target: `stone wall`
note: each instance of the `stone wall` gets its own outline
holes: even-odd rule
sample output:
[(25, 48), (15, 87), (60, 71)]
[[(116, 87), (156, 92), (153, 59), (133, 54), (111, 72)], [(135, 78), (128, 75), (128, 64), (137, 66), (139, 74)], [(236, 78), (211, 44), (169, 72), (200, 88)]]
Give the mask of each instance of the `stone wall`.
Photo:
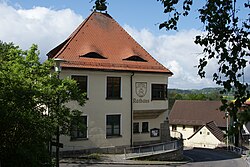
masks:
[(124, 149), (127, 148), (131, 148), (128, 146), (118, 146), (120, 147), (116, 146), (118, 147), (113, 147), (99, 148), (95, 148), (80, 150), (64, 151), (60, 152), (60, 156), (63, 157), (76, 157), (80, 155), (87, 154), (97, 153), (102, 154), (124, 154)]

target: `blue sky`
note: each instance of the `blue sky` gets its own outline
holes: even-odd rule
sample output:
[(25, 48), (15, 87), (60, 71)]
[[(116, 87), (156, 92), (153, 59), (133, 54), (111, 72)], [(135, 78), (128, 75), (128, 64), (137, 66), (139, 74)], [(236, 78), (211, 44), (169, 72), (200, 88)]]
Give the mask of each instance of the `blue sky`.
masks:
[[(168, 16), (163, 13), (163, 5), (156, 0), (108, 0), (108, 13), (114, 17), (121, 25), (126, 24), (133, 26), (139, 29), (145, 28), (145, 27), (157, 34), (166, 33), (165, 30), (158, 30), (159, 23), (163, 22)], [(28, 9), (32, 8), (36, 6), (41, 6), (53, 9), (54, 10), (59, 10), (69, 8), (73, 10), (78, 14), (79, 14), (85, 18), (90, 14), (95, 0), (91, 1), (91, 0), (35, 0), (8, 0), (7, 2), (11, 5), (17, 8), (21, 8)], [(199, 21), (198, 19), (194, 19), (194, 17), (187, 17), (189, 18), (182, 19), (179, 25), (180, 30), (181, 29), (200, 28)], [(197, 14), (197, 8), (201, 5), (199, 1), (195, 1), (194, 8), (191, 12), (191, 14)]]
[[(188, 89), (210, 87), (216, 86), (212, 81), (211, 76), (216, 70), (216, 62), (211, 62), (207, 68), (207, 78), (201, 80), (197, 74), (197, 64), (203, 49), (193, 43), (195, 36), (202, 33), (202, 27), (197, 17), (197, 10), (204, 1), (199, 0), (195, 1), (194, 8), (191, 12), (189, 17), (182, 19), (179, 25), (179, 31), (173, 31), (167, 32), (158, 28), (159, 24), (165, 20), (168, 16), (163, 13), (163, 5), (156, 0), (108, 0), (108, 13), (139, 43), (156, 59), (165, 66), (171, 70), (174, 74), (169, 80), (169, 87), (173, 88)], [(0, 40), (7, 42), (13, 42), (18, 45), (23, 49), (28, 49), (34, 43), (38, 45), (41, 53), (40, 56), (42, 60), (46, 60), (46, 53), (63, 41), (68, 37), (71, 33), (91, 12), (94, 2), (90, 3), (90, 0), (0, 0)], [(244, 72), (249, 75), (249, 68)], [(248, 81), (249, 76), (244, 78)], [(243, 10), (242, 15), (246, 14)]]

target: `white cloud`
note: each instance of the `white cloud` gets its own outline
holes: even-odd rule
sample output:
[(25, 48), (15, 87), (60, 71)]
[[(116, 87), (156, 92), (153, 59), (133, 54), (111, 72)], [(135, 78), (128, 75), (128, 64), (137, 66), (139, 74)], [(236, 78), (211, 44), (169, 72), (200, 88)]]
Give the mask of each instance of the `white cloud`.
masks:
[(83, 20), (82, 16), (78, 15), (73, 11), (69, 9), (55, 10), (43, 7), (34, 7), (28, 10), (20, 8), (17, 9), (5, 3), (0, 3), (0, 24), (1, 22), (0, 31), (0, 40), (7, 42), (12, 42), (17, 45), (18, 45), (23, 49), (28, 49), (33, 43), (38, 45), (41, 52), (41, 57), (43, 61), (47, 58), (45, 54), (54, 47), (65, 40), (73, 31)]
[[(42, 61), (46, 59), (46, 53), (60, 43), (64, 41), (83, 20), (82, 16), (77, 14), (70, 9), (55, 10), (53, 9), (42, 7), (34, 7), (31, 9), (23, 9), (19, 6), (16, 8), (0, 1), (0, 24), (1, 22), (0, 31), (0, 40), (7, 42), (12, 42), (19, 46), (23, 49), (27, 49), (34, 43), (38, 45), (41, 52)], [(199, 55), (203, 49), (193, 43), (195, 35), (202, 33), (194, 29), (188, 30), (183, 30), (173, 35), (161, 35), (157, 36), (153, 34), (146, 28), (140, 30), (126, 25), (124, 27), (148, 52), (160, 62), (172, 71), (174, 74), (169, 81), (169, 87), (174, 88), (200, 88), (212, 86), (217, 86), (212, 82), (211, 75), (216, 70), (216, 66), (214, 62), (210, 63), (206, 70), (209, 75), (207, 79), (201, 79), (197, 74), (197, 70), (196, 66), (198, 65)], [(250, 76), (245, 79), (249, 81)]]
[(214, 63), (210, 63), (208, 67), (208, 74), (206, 79), (201, 79), (197, 74), (197, 67), (200, 55), (202, 48), (198, 46), (193, 42), (196, 35), (202, 33), (199, 31), (194, 29), (188, 30), (183, 30), (173, 35), (163, 35), (157, 36), (153, 35), (150, 31), (146, 29), (138, 30), (129, 26), (128, 24), (123, 27), (129, 32), (129, 34), (133, 37), (155, 58), (166, 67), (170, 69), (174, 74), (169, 81), (169, 87), (174, 88), (181, 88), (185, 89), (190, 88), (201, 88), (206, 87), (217, 86), (212, 82), (211, 75), (215, 71), (215, 66), (211, 65)]

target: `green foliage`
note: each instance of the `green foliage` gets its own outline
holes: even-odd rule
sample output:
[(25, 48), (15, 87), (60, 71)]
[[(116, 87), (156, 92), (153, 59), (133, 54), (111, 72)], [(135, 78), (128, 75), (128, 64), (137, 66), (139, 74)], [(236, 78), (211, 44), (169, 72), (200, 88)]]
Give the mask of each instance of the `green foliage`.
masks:
[[(202, 8), (197, 10), (200, 12), (199, 18), (204, 27), (204, 33), (196, 36), (195, 43), (203, 47), (203, 57), (200, 59), (198, 67), (198, 73), (202, 79), (206, 75), (205, 68), (210, 60), (214, 59), (217, 61), (218, 65), (217, 71), (214, 72), (213, 79), (217, 85), (224, 86), (223, 93), (234, 91), (235, 103), (228, 104), (228, 102), (222, 99), (223, 105), (221, 109), (229, 112), (230, 115), (236, 123), (236, 124), (240, 126), (238, 120), (243, 123), (250, 121), (248, 120), (239, 120), (242, 116), (237, 118), (237, 113), (246, 100), (250, 97), (249, 91), (247, 90), (248, 84), (244, 82), (244, 70), (248, 63), (248, 58), (250, 55), (250, 41), (249, 37), (250, 33), (249, 29), (250, 27), (250, 17), (244, 18), (239, 18), (239, 10), (243, 10), (248, 11), (248, 16), (250, 16), (249, 10), (250, 6), (250, 0), (207, 0)], [(172, 17), (160, 25), (160, 28), (165, 28), (168, 30), (172, 29), (177, 30), (177, 23), (179, 20), (179, 16), (186, 16), (191, 9), (193, 0), (157, 0), (162, 2), (165, 8), (164, 13), (168, 14)], [(181, 11), (177, 8), (178, 4), (182, 4), (183, 8)], [(240, 9), (236, 9), (239, 5)]]
[[(50, 60), (43, 63), (39, 63), (39, 52), (36, 45), (31, 46), (30, 50), (24, 51), (10, 43), (4, 43), (0, 41), (0, 126), (0, 160), (3, 166), (42, 166), (42, 164), (46, 163), (50, 164), (50, 157), (46, 148), (48, 143), (56, 131), (56, 127), (58, 126), (62, 127), (61, 133), (67, 134), (70, 126), (70, 122), (72, 117), (79, 115), (79, 111), (71, 111), (65, 104), (72, 100), (76, 100), (80, 105), (84, 104), (85, 98), (84, 94), (80, 93), (76, 83), (68, 78), (61, 80), (57, 78), (57, 74), (52, 73), (53, 62)], [(63, 105), (58, 106), (58, 102)]]
[(174, 104), (175, 100), (220, 100), (221, 95), (218, 90), (221, 90), (217, 88), (212, 89), (211, 87), (210, 89), (194, 90), (187, 90), (173, 89), (169, 89), (168, 95), (169, 99), (169, 107), (170, 111), (171, 109)]

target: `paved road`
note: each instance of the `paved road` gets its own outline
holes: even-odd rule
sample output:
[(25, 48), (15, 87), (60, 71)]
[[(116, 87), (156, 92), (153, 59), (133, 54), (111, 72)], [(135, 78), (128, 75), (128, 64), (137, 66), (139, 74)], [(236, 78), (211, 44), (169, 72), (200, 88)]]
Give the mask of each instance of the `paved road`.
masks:
[(206, 167), (218, 167), (216, 166), (223, 167), (248, 167), (248, 165), (246, 161), (242, 158), (238, 156), (233, 153), (228, 152), (224, 150), (216, 149), (217, 150), (205, 149), (201, 149), (195, 148), (197, 149), (185, 150), (184, 151), (184, 155), (185, 155), (193, 159), (193, 162), (183, 165), (180, 166), (183, 167), (190, 167), (188, 166), (197, 167), (201, 167), (199, 166)]
[[(182, 167), (250, 167), (246, 161), (242, 158), (239, 157), (232, 153), (228, 152), (224, 150), (220, 150), (200, 149), (191, 149), (189, 150), (184, 150), (184, 155), (185, 155), (193, 159), (193, 162), (187, 163), (189, 164), (179, 165), (148, 165), (146, 166), (155, 167), (169, 166), (173, 167), (175, 166)], [(121, 167), (130, 166), (132, 165), (114, 164), (79, 164), (81, 163), (75, 164), (65, 164), (65, 163), (60, 165), (60, 167), (110, 167)], [(133, 165), (133, 167), (143, 167), (146, 165), (141, 165), (137, 164), (139, 165)]]

